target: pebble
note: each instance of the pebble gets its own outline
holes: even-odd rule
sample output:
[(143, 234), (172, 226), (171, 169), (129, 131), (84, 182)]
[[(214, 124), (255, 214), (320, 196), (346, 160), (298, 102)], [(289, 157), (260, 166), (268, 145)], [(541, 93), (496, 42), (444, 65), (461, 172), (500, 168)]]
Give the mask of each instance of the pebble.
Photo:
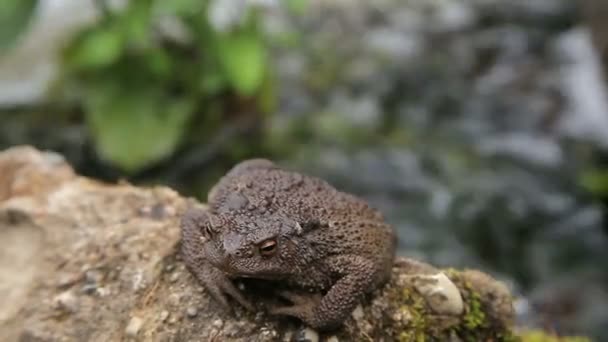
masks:
[(134, 337), (137, 335), (141, 328), (143, 324), (143, 320), (139, 317), (133, 316), (130, 320), (126, 328), (125, 329), (125, 334), (130, 337)]
[(104, 275), (101, 271), (92, 269), (85, 272), (85, 281), (88, 283), (95, 284), (100, 283), (103, 279)]
[(80, 280), (80, 275), (75, 273), (64, 273), (59, 276), (57, 282), (57, 287), (60, 288), (66, 288), (71, 286)]
[(76, 312), (78, 308), (78, 301), (75, 295), (70, 291), (65, 291), (56, 296), (53, 301), (55, 304), (56, 308), (72, 313)]
[(222, 328), (224, 323), (222, 319), (217, 319), (212, 322), (212, 326), (216, 328)]
[(358, 305), (354, 310), (352, 313), (352, 317), (356, 320), (359, 320), (363, 318), (364, 317), (364, 313), (363, 309), (361, 305)]
[(421, 275), (413, 276), (413, 283), (417, 291), (424, 296), (430, 307), (438, 314), (455, 315), (459, 315), (464, 311), (464, 306), (460, 292), (456, 285), (443, 273), (441, 272), (434, 275)]
[(100, 297), (104, 297), (109, 295), (110, 293), (111, 292), (107, 289), (103, 287), (99, 287), (98, 289), (97, 287), (96, 294)]
[(260, 330), (260, 335), (265, 339), (272, 339), (276, 338), (278, 334), (277, 334), (276, 330), (266, 327), (262, 327)]
[(330, 337), (325, 341), (328, 342), (339, 342), (339, 340), (336, 336), (332, 336)]
[(169, 279), (170, 282), (173, 283), (177, 282), (177, 279), (178, 281), (180, 274), (176, 272), (174, 273), (172, 273)]
[(297, 342), (318, 342), (319, 340), (319, 336), (318, 332), (308, 327), (304, 328), (306, 329), (301, 330), (296, 339)]
[(171, 293), (168, 298), (169, 303), (174, 306), (180, 306), (181, 302), (181, 295), (178, 293)]
[(92, 295), (96, 293), (97, 288), (97, 284), (86, 284), (81, 288), (82, 292), (88, 295)]
[(167, 310), (163, 310), (160, 314), (159, 317), (159, 319), (161, 322), (165, 322), (169, 316), (169, 312)]
[(191, 306), (187, 308), (186, 313), (189, 318), (193, 318), (197, 316), (198, 312), (197, 308), (192, 306)]

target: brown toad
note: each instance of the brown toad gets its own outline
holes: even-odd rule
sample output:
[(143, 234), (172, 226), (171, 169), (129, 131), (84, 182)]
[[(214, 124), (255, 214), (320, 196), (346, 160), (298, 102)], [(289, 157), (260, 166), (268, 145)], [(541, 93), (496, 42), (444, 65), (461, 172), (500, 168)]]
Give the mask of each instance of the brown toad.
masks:
[(255, 159), (239, 163), (220, 180), (209, 193), (207, 210), (191, 209), (182, 217), (182, 251), (186, 264), (217, 301), (228, 308), (227, 295), (249, 309), (254, 308), (230, 280), (238, 278), (268, 279), (282, 282), (290, 287), (323, 293), (323, 297), (307, 296), (283, 293), (294, 305), (270, 308), (271, 313), (298, 317), (313, 328), (328, 329), (337, 327), (350, 315), (362, 295), (380, 286), (388, 280), (393, 263), (396, 241), (392, 227), (383, 221), (382, 215), (355, 196), (338, 191), (323, 180), (284, 170), (267, 160)]

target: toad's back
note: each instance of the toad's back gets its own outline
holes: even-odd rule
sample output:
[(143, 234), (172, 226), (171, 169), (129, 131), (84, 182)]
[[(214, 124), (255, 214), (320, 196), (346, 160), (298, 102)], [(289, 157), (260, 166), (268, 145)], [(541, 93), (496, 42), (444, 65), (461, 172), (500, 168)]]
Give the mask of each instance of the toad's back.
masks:
[(254, 159), (239, 164), (223, 177), (210, 193), (209, 200), (212, 212), (226, 212), (245, 207), (253, 215), (264, 215), (281, 214), (300, 222), (313, 222), (318, 225), (317, 229), (311, 229), (306, 238), (315, 245), (319, 258), (335, 255), (357, 255), (372, 261), (380, 268), (379, 273), (386, 273), (377, 280), (383, 282), (390, 272), (396, 245), (396, 239), (392, 227), (385, 222), (381, 213), (357, 197), (337, 190), (326, 182), (320, 179), (281, 169), (271, 162), (259, 159)]

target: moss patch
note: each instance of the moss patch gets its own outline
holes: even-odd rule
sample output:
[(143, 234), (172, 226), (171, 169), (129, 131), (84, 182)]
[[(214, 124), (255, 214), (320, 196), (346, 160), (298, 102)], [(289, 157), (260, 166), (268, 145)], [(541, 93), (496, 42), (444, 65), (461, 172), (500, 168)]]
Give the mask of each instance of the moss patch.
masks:
[(549, 334), (542, 331), (536, 330), (530, 330), (519, 334), (521, 342), (592, 342), (589, 338), (577, 336), (561, 337)]

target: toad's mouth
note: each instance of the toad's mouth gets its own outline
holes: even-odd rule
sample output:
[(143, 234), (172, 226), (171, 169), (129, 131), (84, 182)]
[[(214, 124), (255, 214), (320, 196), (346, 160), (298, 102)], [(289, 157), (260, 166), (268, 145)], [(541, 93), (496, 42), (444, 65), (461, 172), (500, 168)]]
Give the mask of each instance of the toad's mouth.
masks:
[(280, 280), (286, 277), (285, 274), (269, 271), (258, 271), (254, 272), (250, 271), (246, 271), (233, 266), (225, 267), (228, 265), (223, 265), (222, 270), (231, 278), (245, 278), (250, 279), (273, 280)]
[(240, 278), (258, 279), (267, 280), (278, 280), (284, 277), (281, 276), (276, 274), (255, 273), (239, 273), (235, 275)]

